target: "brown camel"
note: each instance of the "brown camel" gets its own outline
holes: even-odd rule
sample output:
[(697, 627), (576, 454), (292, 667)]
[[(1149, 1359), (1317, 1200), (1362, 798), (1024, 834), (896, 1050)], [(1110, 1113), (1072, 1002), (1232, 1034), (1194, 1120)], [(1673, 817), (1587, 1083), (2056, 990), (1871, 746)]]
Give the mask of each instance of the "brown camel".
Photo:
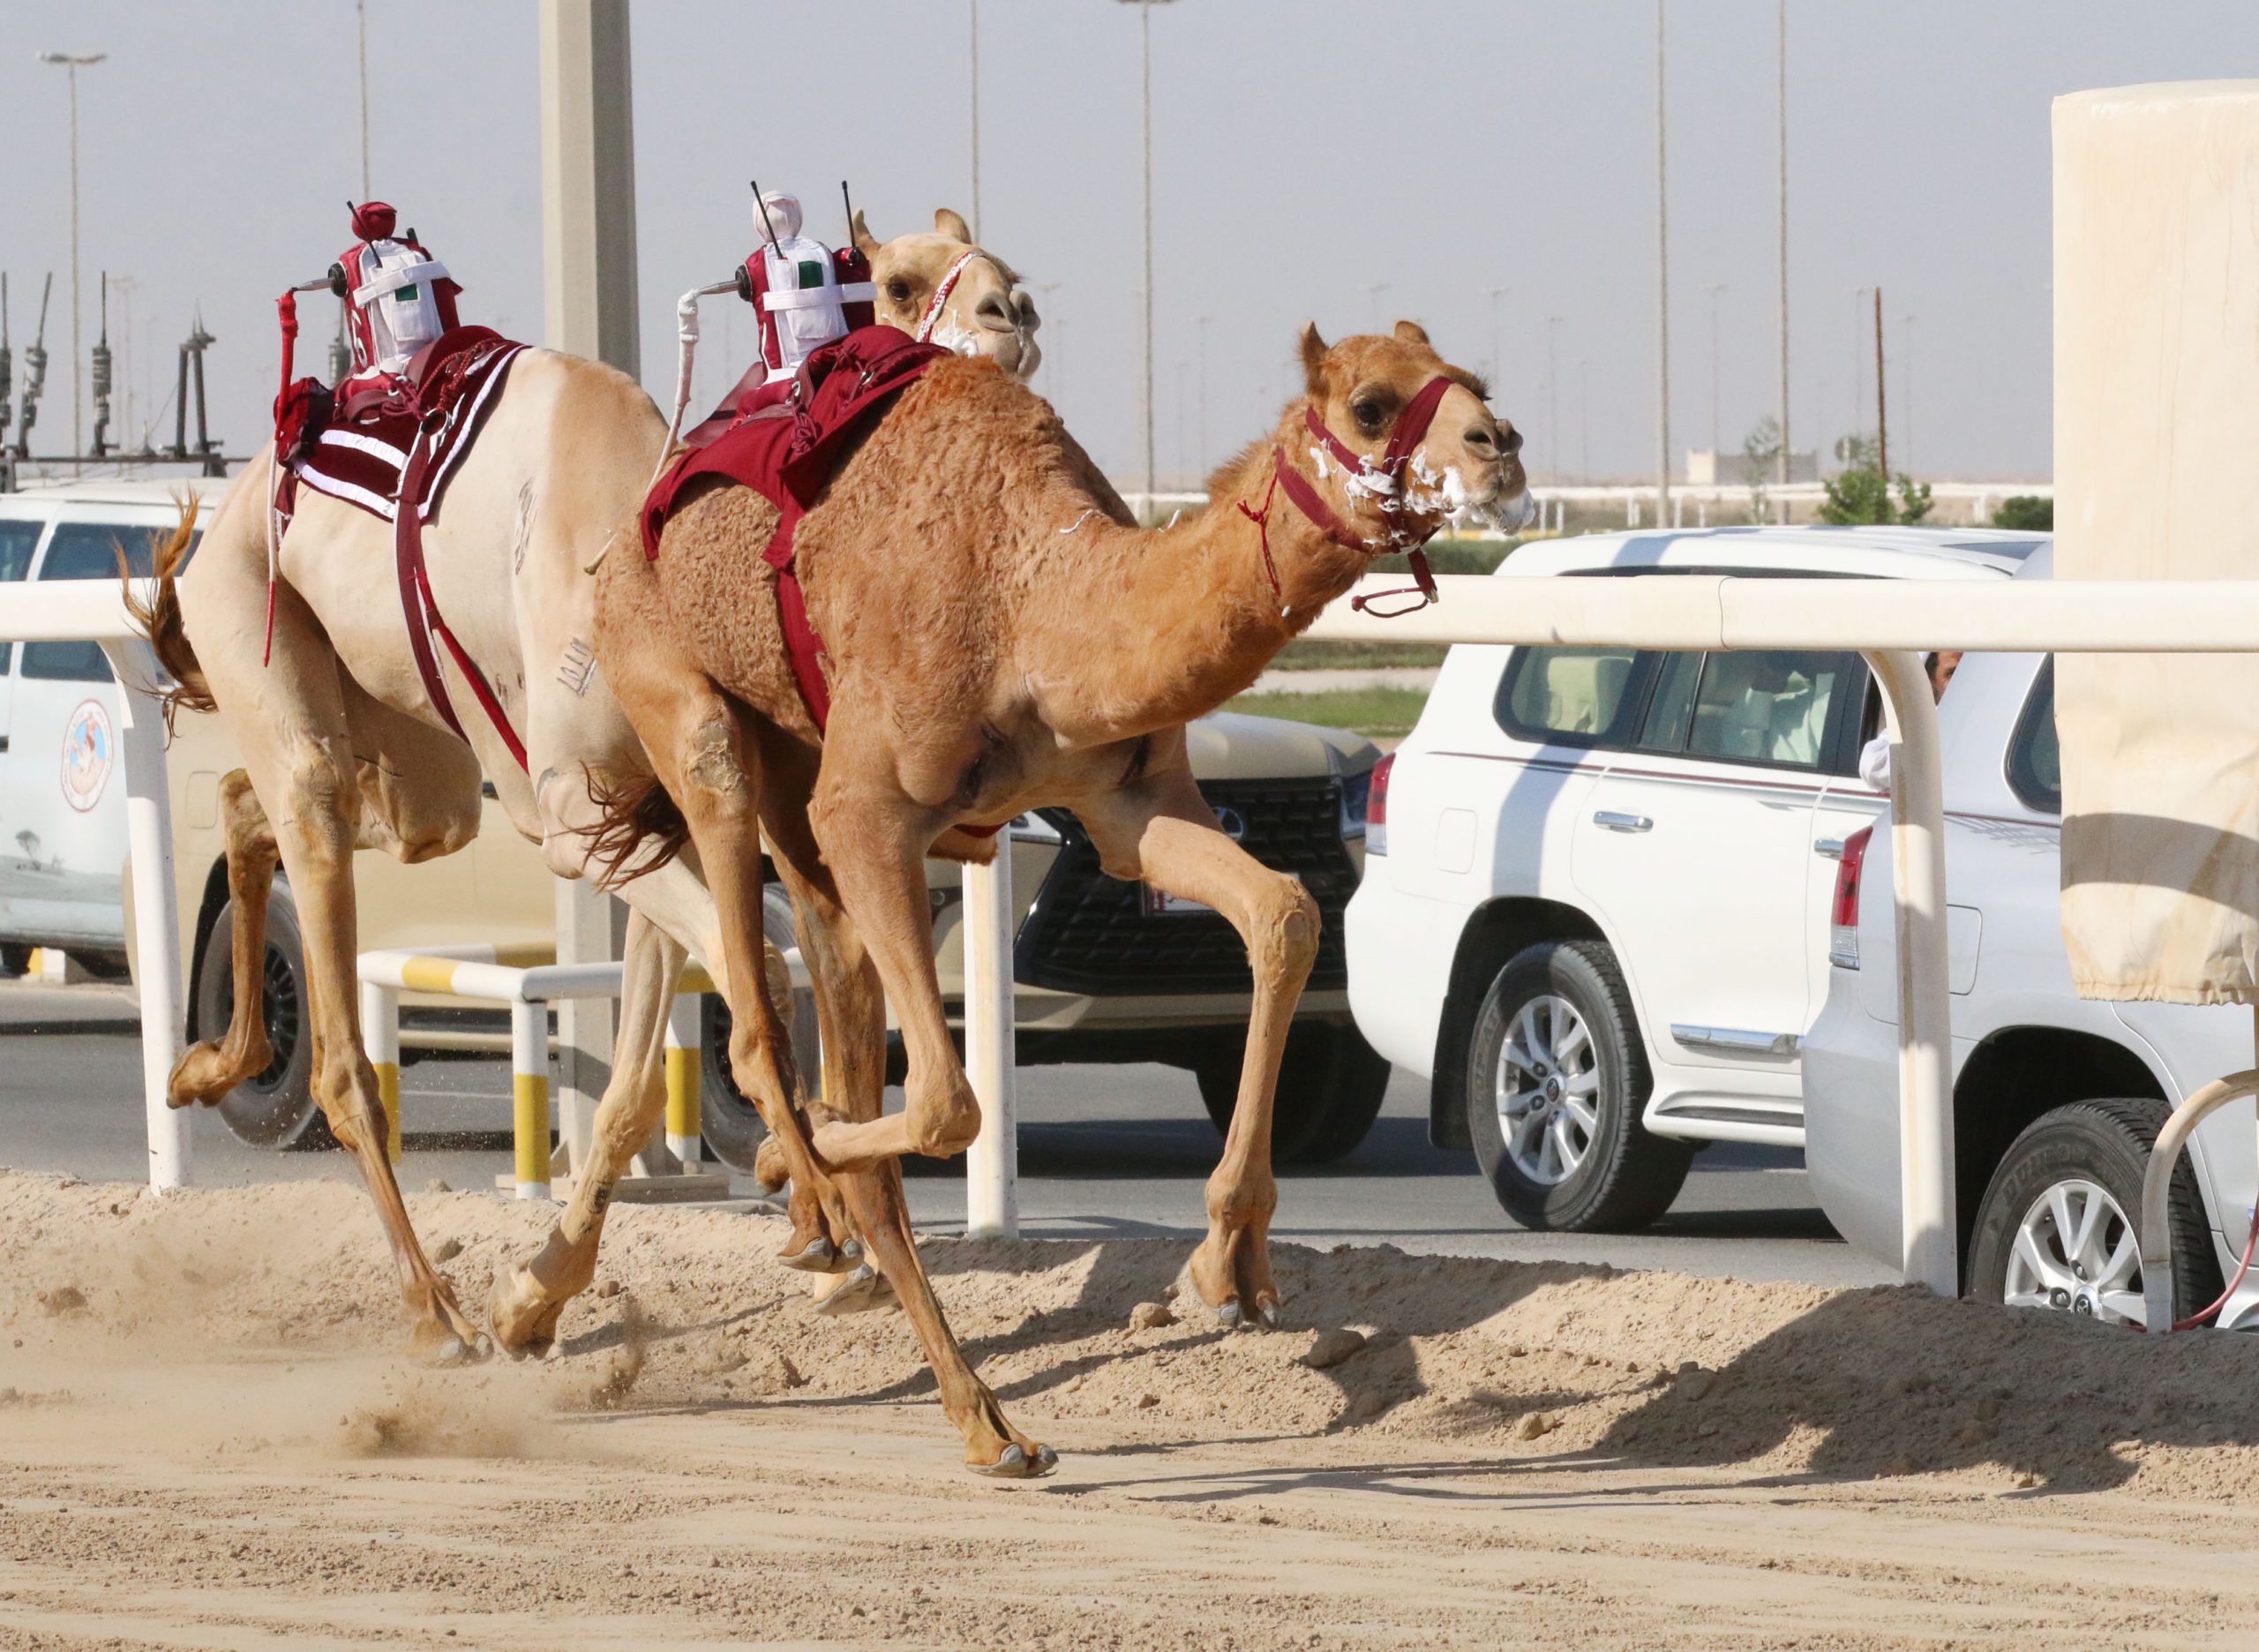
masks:
[[(657, 559), (618, 550), (598, 573), (597, 651), (702, 864), (753, 869), (724, 908), (723, 948), (731, 981), (749, 980), (760, 936), (757, 833), (764, 828), (799, 913), (801, 944), (823, 1006), (825, 1090), (812, 1109), (816, 1154), (832, 1174), (882, 1169), (891, 1189), (901, 1153), (956, 1154), (975, 1137), (979, 1115), (949, 1034), (934, 972), (922, 859), (952, 823), (997, 825), (1039, 805), (1072, 807), (1114, 876), (1142, 880), (1224, 912), (1248, 945), (1256, 993), (1237, 1106), (1206, 1198), (1211, 1228), (1190, 1265), (1193, 1287), (1227, 1323), (1271, 1322), (1278, 1296), (1267, 1260), (1272, 1093), (1286, 1034), (1317, 943), (1317, 907), (1295, 878), (1266, 870), (1220, 830), (1189, 770), (1183, 725), (1248, 687), (1270, 658), (1383, 553), (1423, 539), (1462, 503), (1519, 519), (1527, 507), (1516, 432), (1488, 411), (1478, 379), (1443, 362), (1408, 321), (1389, 338), (1301, 339), (1307, 389), (1270, 435), (1216, 474), (1207, 509), (1168, 529), (1140, 531), (1047, 404), (985, 363), (941, 361), (894, 402), (797, 529), (798, 569), (830, 661), (830, 720), (820, 736), (789, 671), (764, 546), (778, 515), (758, 492), (724, 484), (693, 495), (667, 525)], [(976, 1470), (1042, 1473), (1054, 1454), (1012, 1428), (952, 1340), (898, 1205), (855, 1200), (855, 1213), (909, 1313)], [(783, 1032), (772, 1005), (731, 1002), (769, 1058), (764, 1111), (793, 1104)], [(904, 1112), (881, 1117), (884, 987), (910, 1058)], [(1413, 407), (1431, 420), (1395, 480), (1339, 459), (1378, 454)], [(652, 820), (649, 794), (615, 799), (617, 817)], [(1309, 416), (1347, 445), (1327, 455)]]
[[(281, 544), (272, 665), (261, 664), (266, 583), (263, 454), (222, 507), (189, 572), (171, 578), (193, 523), (183, 522), (144, 625), (186, 703), (225, 717), (246, 763), (222, 781), (234, 932), (234, 1016), (223, 1039), (189, 1049), (170, 1082), (173, 1105), (215, 1101), (271, 1059), (258, 1007), (267, 890), (278, 860), (290, 880), (304, 929), (316, 1099), (377, 1200), (418, 1349), (450, 1360), (474, 1355), (484, 1342), (420, 1249), (386, 1156), (385, 1114), (358, 1027), (352, 851), (374, 846), (411, 862), (461, 849), (478, 829), (482, 770), (519, 831), (541, 844), (552, 872), (575, 878), (588, 869), (593, 789), (646, 762), (592, 655), (594, 566), (613, 526), (633, 517), (664, 444), (665, 421), (635, 382), (604, 364), (536, 349), (518, 357), (424, 533), (430, 578), (439, 610), (493, 685), (528, 750), (521, 769), (450, 662), (443, 669), (469, 743), (447, 731), (417, 674), (395, 581), (390, 524), (309, 489)], [(514, 1353), (547, 1350), (564, 1301), (589, 1280), (612, 1187), (648, 1139), (664, 1101), (664, 1017), (687, 952), (728, 986), (716, 905), (691, 863), (676, 863), (632, 887), (619, 1035), (589, 1157), (545, 1250), (499, 1289), (490, 1309), (497, 1337)], [(1034, 309), (1000, 260), (979, 256), (965, 266), (942, 311), (953, 346), (1025, 373), (1037, 364)], [(857, 216), (857, 242), (872, 256), (880, 319), (914, 329), (944, 273), (973, 252), (957, 214), (941, 211), (934, 232), (878, 244)], [(795, 1188), (788, 1264), (825, 1272), (852, 1265), (845, 1214), (789, 1117), (774, 1121)], [(755, 994), (765, 972), (758, 954), (733, 954)]]

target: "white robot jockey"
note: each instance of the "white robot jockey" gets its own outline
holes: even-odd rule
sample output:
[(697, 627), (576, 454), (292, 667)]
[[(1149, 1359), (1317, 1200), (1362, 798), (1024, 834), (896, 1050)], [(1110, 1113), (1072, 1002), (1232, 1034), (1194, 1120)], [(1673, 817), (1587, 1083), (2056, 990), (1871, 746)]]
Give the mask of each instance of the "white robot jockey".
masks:
[(761, 243), (728, 280), (685, 293), (678, 304), (679, 355), (678, 394), (670, 429), (671, 442), (679, 429), (688, 399), (699, 330), (696, 304), (702, 297), (732, 291), (755, 306), (761, 356), (709, 418), (684, 439), (701, 446), (734, 418), (780, 396), (812, 350), (875, 321), (875, 291), (867, 258), (852, 244), (836, 250), (803, 233), (804, 217), (799, 199), (784, 191), (760, 191), (755, 184), (754, 225)]

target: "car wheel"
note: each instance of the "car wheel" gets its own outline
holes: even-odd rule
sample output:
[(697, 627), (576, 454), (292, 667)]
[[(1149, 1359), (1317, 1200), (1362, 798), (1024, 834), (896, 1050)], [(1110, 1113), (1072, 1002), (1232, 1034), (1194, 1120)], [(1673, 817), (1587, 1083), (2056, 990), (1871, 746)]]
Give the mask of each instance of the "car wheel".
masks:
[[(220, 1101), (217, 1111), (229, 1131), (247, 1145), (274, 1149), (323, 1149), (337, 1145), (311, 1089), (313, 1048), (301, 935), (288, 883), (277, 877), (268, 897), (261, 980), (261, 1013), (273, 1057), (266, 1070), (239, 1085)], [(216, 915), (199, 962), (195, 1022), (201, 1038), (222, 1039), (232, 1017), (234, 1002), (231, 954), (235, 913), (230, 901)]]
[[(708, 1152), (745, 1175), (753, 1173), (755, 1155), (769, 1130), (755, 1108), (739, 1088), (730, 1069), (728, 1050), (732, 1022), (728, 1008), (717, 993), (703, 996), (701, 1115), (702, 1134)], [(794, 989), (790, 1031), (794, 1060), (805, 1093), (812, 1099), (822, 1092), (821, 1040), (812, 988)], [(766, 939), (782, 951), (798, 944), (791, 899), (782, 887), (772, 882), (763, 887), (763, 930)]]
[(1497, 975), (1481, 1007), (1470, 1040), (1466, 1090), (1468, 1125), (1477, 1157), (1503, 1209), (1525, 1228), (1557, 1231), (1620, 1231), (1643, 1227), (1667, 1211), (1683, 1183), (1692, 1155), (1688, 1145), (1648, 1132), (1640, 1116), (1653, 1084), (1625, 982), (1609, 947), (1596, 942), (1540, 942), (1514, 956)]
[[(1274, 1096), (1272, 1152), (1274, 1164), (1307, 1166), (1335, 1162), (1363, 1141), (1381, 1108), (1392, 1071), (1389, 1063), (1369, 1046), (1354, 1026), (1305, 1021), (1290, 1028)], [(1203, 1059), (1194, 1070), (1204, 1105), (1220, 1132), (1227, 1132), (1235, 1112), (1244, 1046), (1230, 1042)]]
[[(2025, 1129), (2004, 1154), (1981, 1204), (1972, 1238), (1968, 1290), (1972, 1297), (1998, 1303), (2086, 1314), (2108, 1323), (2139, 1327), (2144, 1324), (2143, 1270), (2139, 1256), (2138, 1216), (2147, 1157), (2170, 1111), (2162, 1100), (2130, 1098), (2085, 1100), (2057, 1108)], [(2175, 1314), (2185, 1315), (2213, 1302), (2223, 1284), (2193, 1165), (2185, 1153), (2174, 1168), (2169, 1199)]]

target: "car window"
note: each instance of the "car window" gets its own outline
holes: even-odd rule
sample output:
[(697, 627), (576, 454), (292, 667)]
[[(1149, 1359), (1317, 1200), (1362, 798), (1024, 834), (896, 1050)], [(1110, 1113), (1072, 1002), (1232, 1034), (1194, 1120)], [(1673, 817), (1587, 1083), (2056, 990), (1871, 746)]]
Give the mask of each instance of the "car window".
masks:
[(1809, 650), (1731, 650), (1705, 655), (1685, 747), (1687, 756), (1818, 770), (1827, 764), (1837, 705), (1848, 689), (1859, 681), (1857, 655)]
[(2053, 660), (2052, 655), (2043, 665), (2035, 680), (2011, 739), (2007, 773), (2012, 790), (2020, 800), (2035, 811), (2060, 815), (2062, 804), (2060, 748), (2054, 717)]
[[(44, 524), (40, 522), (0, 519), (0, 582), (23, 581), (27, 575), (30, 561)], [(13, 642), (0, 641), (0, 675), (4, 675), (12, 662)]]
[[(120, 551), (131, 574), (146, 577), (153, 572), (156, 547), (170, 535), (167, 529), (69, 522), (56, 525), (40, 568), (41, 582), (117, 578)], [(96, 683), (112, 681), (111, 672), (100, 644), (88, 641), (30, 642), (25, 645), (19, 676), (30, 680)]]
[(1641, 698), (1633, 690), (1644, 657), (1626, 646), (1535, 647), (1517, 650), (1501, 688), (1497, 709), (1500, 722), (1511, 733), (1536, 741), (1588, 746), (1625, 743), (1627, 725)]
[(97, 523), (67, 522), (56, 526), (40, 570), (40, 580), (79, 580), (117, 577), (119, 552), (124, 551), (131, 574), (145, 578), (152, 574), (157, 544), (171, 537), (169, 529)]
[(1695, 705), (1695, 693), (1705, 656), (1699, 652), (1673, 652), (1663, 655), (1658, 680), (1642, 725), (1639, 745), (1645, 750), (1677, 753), (1684, 750)]

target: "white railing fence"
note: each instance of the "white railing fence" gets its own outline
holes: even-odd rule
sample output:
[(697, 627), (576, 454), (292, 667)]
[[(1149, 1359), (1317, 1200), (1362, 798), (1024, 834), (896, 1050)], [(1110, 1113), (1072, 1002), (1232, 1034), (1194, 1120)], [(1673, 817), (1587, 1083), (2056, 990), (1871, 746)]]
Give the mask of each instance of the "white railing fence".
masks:
[[(2259, 582), (1921, 582), (1678, 576), (1618, 579), (1443, 577), (1439, 604), (1390, 620), (1354, 613), (1346, 599), (1326, 611), (1306, 635), (1317, 639), (1497, 644), (1614, 644), (1669, 650), (1826, 647), (1863, 651), (1879, 678), (1894, 741), (1892, 817), (1897, 914), (1904, 1276), (1948, 1295), (1957, 1288), (1942, 800), (1934, 708), (1918, 656), (1928, 650), (2102, 652), (2250, 652), (2259, 636)], [(115, 584), (91, 582), (0, 589), (0, 640), (98, 640), (119, 677), (142, 1024), (144, 1084), (152, 1186), (185, 1186), (191, 1174), (186, 1119), (165, 1105), (166, 1083), (181, 1048), (182, 991), (161, 716), (145, 686), (156, 680), (155, 663), (133, 631)], [(1013, 1072), (1012, 907), (1008, 849), (1001, 841), (998, 864), (965, 877), (965, 1009), (969, 1072), (983, 1110), (983, 1136), (968, 1168), (968, 1228), (1007, 1235), (1016, 1229)]]

